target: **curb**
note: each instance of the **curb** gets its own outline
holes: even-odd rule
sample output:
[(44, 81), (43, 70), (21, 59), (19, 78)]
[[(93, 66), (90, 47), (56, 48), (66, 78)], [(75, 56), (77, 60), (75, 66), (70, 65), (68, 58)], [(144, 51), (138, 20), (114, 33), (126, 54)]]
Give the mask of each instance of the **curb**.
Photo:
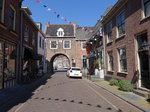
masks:
[(98, 87), (99, 87), (107, 91), (116, 96), (130, 104), (141, 110), (145, 112), (150, 112), (150, 111), (144, 108), (137, 104), (133, 103), (120, 95), (118, 95), (114, 92), (109, 90), (103, 86), (92, 81), (84, 77), (84, 79), (85, 79), (90, 82), (97, 86)]

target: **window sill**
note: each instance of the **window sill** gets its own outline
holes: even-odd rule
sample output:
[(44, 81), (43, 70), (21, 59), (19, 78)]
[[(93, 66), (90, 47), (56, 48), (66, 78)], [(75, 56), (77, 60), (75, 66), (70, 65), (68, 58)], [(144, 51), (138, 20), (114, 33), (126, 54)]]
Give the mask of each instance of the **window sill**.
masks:
[(118, 37), (117, 37), (115, 41), (117, 42), (118, 41), (123, 39), (126, 35), (127, 34), (123, 34), (121, 35)]
[(107, 46), (112, 45), (112, 42), (114, 41), (111, 41), (107, 43)]
[(110, 72), (114, 73), (114, 71), (109, 70), (106, 72)]
[(10, 30), (10, 31), (13, 35), (18, 36), (17, 32), (13, 31), (15, 30)]
[(0, 28), (2, 28), (6, 30), (7, 28), (1, 21), (0, 23)]
[(59, 48), (51, 48), (49, 48), (53, 50), (54, 49), (54, 50)]
[(142, 21), (141, 19), (140, 24), (142, 24), (150, 20), (150, 16), (146, 16), (148, 17), (142, 18)]
[(112, 71), (108, 70), (107, 73), (109, 75), (113, 75), (114, 73), (114, 71)]
[(62, 48), (68, 50), (72, 48)]
[(125, 77), (129, 74), (126, 72), (117, 72), (117, 76), (124, 77)]

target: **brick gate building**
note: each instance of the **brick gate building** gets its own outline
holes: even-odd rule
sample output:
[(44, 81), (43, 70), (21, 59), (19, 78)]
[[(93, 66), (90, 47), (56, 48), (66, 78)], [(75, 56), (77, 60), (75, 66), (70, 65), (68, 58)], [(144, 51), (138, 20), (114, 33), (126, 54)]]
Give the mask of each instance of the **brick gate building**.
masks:
[(72, 66), (76, 66), (82, 68), (86, 66), (86, 62), (83, 63), (83, 59), (85, 58), (86, 52), (85, 46), (86, 40), (91, 36), (87, 36), (91, 34), (90, 33), (85, 31), (86, 30), (82, 27), (83, 28), (78, 27), (78, 29), (75, 24), (49, 24), (47, 21), (46, 26), (45, 34), (46, 38), (47, 54), (47, 59), (49, 63), (48, 65), (48, 69), (49, 71), (53, 71), (53, 63), (56, 58), (56, 57), (61, 56), (61, 55), (66, 57), (68, 60), (69, 65), (66, 67)]

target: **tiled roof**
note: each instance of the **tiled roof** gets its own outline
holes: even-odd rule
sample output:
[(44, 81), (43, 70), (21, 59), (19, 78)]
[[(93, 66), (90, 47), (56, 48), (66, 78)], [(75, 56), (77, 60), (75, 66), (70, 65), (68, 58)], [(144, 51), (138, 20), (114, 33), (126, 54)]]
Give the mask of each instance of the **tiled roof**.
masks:
[[(93, 28), (94, 27), (79, 27), (77, 28), (76, 29), (76, 40), (89, 40), (87, 39), (91, 38), (92, 34), (92, 32), (91, 32)], [(89, 31), (88, 32), (88, 30), (89, 30)]]
[(64, 30), (64, 37), (74, 37), (74, 28), (75, 28), (73, 24), (49, 24), (46, 30), (45, 35), (48, 36), (52, 37), (51, 36), (53, 37), (57, 37), (57, 31), (60, 27), (61, 28)]

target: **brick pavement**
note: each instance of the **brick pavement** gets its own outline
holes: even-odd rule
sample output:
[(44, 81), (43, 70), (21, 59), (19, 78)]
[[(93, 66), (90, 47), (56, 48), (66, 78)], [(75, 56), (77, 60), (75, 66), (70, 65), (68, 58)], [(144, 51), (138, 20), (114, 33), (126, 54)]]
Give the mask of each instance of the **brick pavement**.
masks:
[(135, 94), (131, 92), (127, 92), (118, 90), (118, 87), (114, 86), (110, 86), (108, 81), (102, 80), (96, 80), (91, 82), (95, 83), (94, 84), (108, 91), (118, 97), (131, 104), (144, 111), (145, 112), (150, 112), (150, 103), (146, 101), (146, 100), (145, 98)]

